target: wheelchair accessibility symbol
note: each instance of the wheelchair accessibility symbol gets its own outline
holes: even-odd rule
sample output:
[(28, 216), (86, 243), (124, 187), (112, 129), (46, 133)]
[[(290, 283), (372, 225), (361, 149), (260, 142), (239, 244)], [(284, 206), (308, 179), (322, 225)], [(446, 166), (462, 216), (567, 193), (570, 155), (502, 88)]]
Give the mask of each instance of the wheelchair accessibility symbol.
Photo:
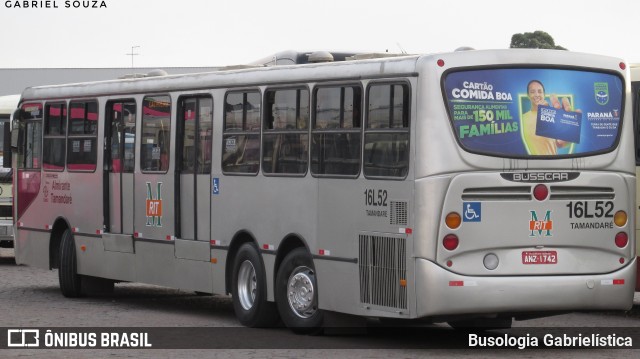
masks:
[(463, 202), (463, 222), (481, 222), (481, 202)]

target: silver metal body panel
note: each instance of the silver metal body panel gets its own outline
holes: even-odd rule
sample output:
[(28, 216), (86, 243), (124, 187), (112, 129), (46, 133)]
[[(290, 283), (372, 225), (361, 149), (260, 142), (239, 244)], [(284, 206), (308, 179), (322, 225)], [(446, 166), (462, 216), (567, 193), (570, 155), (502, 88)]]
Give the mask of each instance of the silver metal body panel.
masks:
[[(442, 238), (449, 233), (454, 233), (460, 238), (460, 246), (452, 253), (439, 244), (435, 257), (426, 257), (444, 266), (448, 260), (453, 262), (450, 270), (460, 274), (490, 276), (513, 275), (570, 275), (613, 272), (628, 264), (619, 262), (620, 258), (631, 258), (635, 252), (635, 240), (623, 248), (616, 247), (614, 240), (617, 233), (624, 230), (633, 237), (632, 225), (635, 213), (627, 209), (632, 208), (635, 189), (632, 176), (625, 176), (615, 173), (601, 173), (584, 171), (574, 180), (551, 184), (550, 198), (540, 201), (533, 198), (518, 199), (508, 190), (520, 187), (531, 187), (531, 184), (516, 183), (505, 180), (497, 173), (468, 173), (452, 176), (443, 204), (438, 237)], [(455, 211), (464, 215), (464, 189), (478, 189), (485, 191), (474, 194), (481, 205), (481, 222), (463, 222), (457, 230), (448, 229), (444, 222), (444, 215)], [(557, 263), (548, 265), (525, 264), (522, 260), (522, 253), (528, 251), (557, 251)], [(587, 212), (592, 218), (572, 218), (568, 206), (577, 202), (586, 203)], [(501, 260), (497, 268), (490, 270), (483, 265), (483, 257), (491, 252)], [(628, 211), (629, 219), (623, 228), (613, 224), (613, 215), (620, 210)], [(530, 230), (530, 223), (536, 219), (542, 221), (547, 217), (551, 229), (546, 231)], [(615, 200), (599, 199), (581, 200), (590, 196), (615, 196)], [(496, 192), (505, 198), (481, 199), (485, 196), (495, 196)], [(556, 199), (552, 197), (559, 192), (559, 196), (572, 195), (572, 198)], [(598, 188), (610, 188), (614, 192), (598, 193)], [(416, 201), (421, 201), (422, 193), (418, 191)], [(596, 203), (602, 207), (596, 211)], [(579, 188), (583, 193), (572, 191)]]
[(179, 259), (188, 259), (192, 260), (210, 262), (210, 245), (208, 241), (181, 240), (177, 239), (174, 241), (175, 249), (175, 257)]
[[(425, 259), (416, 259), (416, 295), (419, 299), (415, 317), (478, 313), (507, 313), (537, 311), (594, 310), (612, 309), (627, 310), (633, 305), (634, 287), (628, 283), (635, 280), (636, 259), (614, 273), (568, 276), (507, 276), (503, 277), (463, 276), (453, 273)], [(615, 279), (624, 280), (626, 285), (608, 284)], [(459, 286), (451, 286), (449, 282), (464, 282)]]
[(129, 253), (134, 253), (134, 244), (132, 235), (127, 235), (108, 233), (103, 233), (102, 236), (102, 241), (104, 246), (104, 250), (107, 251)]

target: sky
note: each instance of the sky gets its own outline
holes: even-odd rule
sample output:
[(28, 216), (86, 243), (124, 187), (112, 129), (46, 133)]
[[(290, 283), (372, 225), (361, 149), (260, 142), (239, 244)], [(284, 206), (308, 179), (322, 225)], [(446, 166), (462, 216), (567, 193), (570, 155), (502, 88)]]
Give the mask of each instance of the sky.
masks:
[[(283, 50), (430, 53), (448, 52), (465, 45), (478, 49), (508, 48), (513, 34), (542, 30), (550, 34), (557, 44), (573, 51), (609, 55), (622, 58), (631, 63), (640, 63), (640, 42), (633, 41), (640, 36), (640, 0), (543, 0), (531, 1), (509, 0), (164, 0), (67, 0), (32, 1), (0, 0), (0, 38), (3, 44), (0, 57), (0, 68), (57, 68), (132, 67), (132, 55), (135, 67), (157, 67), (222, 66), (248, 63)], [(105, 5), (101, 8), (82, 8), (83, 3)], [(35, 2), (40, 8), (25, 7)], [(73, 3), (80, 4), (81, 8), (73, 8)]]

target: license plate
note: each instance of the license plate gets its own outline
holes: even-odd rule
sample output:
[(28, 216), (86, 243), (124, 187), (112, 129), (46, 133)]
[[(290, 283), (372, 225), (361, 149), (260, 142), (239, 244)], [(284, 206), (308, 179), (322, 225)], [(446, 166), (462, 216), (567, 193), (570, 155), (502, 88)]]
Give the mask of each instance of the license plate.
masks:
[(558, 260), (556, 251), (522, 251), (522, 264), (557, 264), (557, 260)]

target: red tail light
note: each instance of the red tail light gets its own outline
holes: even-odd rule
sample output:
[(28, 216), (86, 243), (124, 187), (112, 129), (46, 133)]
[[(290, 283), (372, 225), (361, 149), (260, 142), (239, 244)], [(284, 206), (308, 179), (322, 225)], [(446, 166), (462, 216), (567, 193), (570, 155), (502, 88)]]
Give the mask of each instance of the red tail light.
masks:
[(450, 251), (454, 250), (458, 247), (459, 243), (459, 240), (457, 236), (453, 234), (449, 234), (444, 237), (443, 241), (443, 245), (446, 249)]
[(615, 244), (620, 248), (624, 248), (628, 243), (628, 237), (626, 233), (624, 232), (619, 232), (615, 237)]

